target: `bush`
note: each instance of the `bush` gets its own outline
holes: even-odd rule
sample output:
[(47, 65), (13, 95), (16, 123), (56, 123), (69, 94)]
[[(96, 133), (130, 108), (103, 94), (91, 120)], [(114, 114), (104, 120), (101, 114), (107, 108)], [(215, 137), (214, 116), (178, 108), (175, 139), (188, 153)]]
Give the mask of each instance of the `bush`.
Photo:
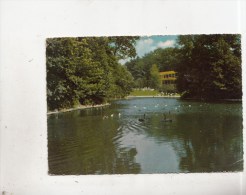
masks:
[(171, 84), (167, 85), (162, 85), (160, 89), (161, 92), (168, 93), (177, 93), (176, 85), (174, 84)]

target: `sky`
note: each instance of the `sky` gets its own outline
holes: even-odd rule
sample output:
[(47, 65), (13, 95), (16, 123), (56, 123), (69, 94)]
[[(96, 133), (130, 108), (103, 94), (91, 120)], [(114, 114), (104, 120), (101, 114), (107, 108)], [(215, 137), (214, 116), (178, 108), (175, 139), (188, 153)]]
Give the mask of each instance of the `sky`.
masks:
[[(151, 52), (158, 48), (163, 48), (174, 47), (175, 45), (177, 36), (175, 35), (168, 35), (164, 36), (142, 36), (136, 43), (136, 48), (137, 56), (142, 57), (146, 54)], [(123, 64), (131, 59), (124, 59), (126, 60), (121, 60), (120, 63)]]

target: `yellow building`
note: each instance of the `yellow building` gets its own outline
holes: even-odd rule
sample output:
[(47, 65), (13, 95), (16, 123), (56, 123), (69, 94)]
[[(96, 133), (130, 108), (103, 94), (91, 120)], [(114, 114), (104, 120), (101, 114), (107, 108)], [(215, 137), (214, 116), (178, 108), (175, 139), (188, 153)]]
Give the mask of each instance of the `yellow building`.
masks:
[(167, 83), (167, 85), (171, 84), (175, 84), (177, 77), (177, 72), (173, 71), (163, 71), (165, 72), (161, 72), (159, 73), (162, 85), (166, 85)]

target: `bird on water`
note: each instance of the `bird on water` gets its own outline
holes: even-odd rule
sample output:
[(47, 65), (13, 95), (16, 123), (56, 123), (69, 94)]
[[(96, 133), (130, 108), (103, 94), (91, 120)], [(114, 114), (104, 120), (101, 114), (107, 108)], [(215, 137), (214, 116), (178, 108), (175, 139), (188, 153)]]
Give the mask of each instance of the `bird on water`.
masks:
[[(163, 120), (161, 121), (166, 122), (172, 122), (172, 119), (166, 118), (166, 116), (167, 115), (163, 114)], [(170, 110), (169, 113), (170, 115)]]
[(143, 122), (145, 121), (145, 113), (143, 117), (144, 118), (139, 118), (138, 121)]

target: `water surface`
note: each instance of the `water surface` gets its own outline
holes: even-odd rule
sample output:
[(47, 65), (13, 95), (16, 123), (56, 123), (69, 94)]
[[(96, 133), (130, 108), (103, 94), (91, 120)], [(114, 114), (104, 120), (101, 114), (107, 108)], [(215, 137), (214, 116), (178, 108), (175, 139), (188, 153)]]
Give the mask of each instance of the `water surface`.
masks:
[[(182, 101), (178, 99), (170, 98), (136, 98), (132, 99), (114, 101), (109, 107), (94, 108), (64, 113), (56, 114), (48, 116), (48, 150), (49, 172), (51, 174), (81, 175), (88, 174), (127, 174), (150, 173), (177, 173), (239, 171), (243, 171), (243, 151), (242, 128), (242, 107), (241, 103), (230, 103), (226, 102), (210, 103), (191, 101)], [(173, 122), (168, 122), (163, 119), (171, 119)], [(145, 120), (142, 122), (138, 120), (144, 118), (145, 113)]]

